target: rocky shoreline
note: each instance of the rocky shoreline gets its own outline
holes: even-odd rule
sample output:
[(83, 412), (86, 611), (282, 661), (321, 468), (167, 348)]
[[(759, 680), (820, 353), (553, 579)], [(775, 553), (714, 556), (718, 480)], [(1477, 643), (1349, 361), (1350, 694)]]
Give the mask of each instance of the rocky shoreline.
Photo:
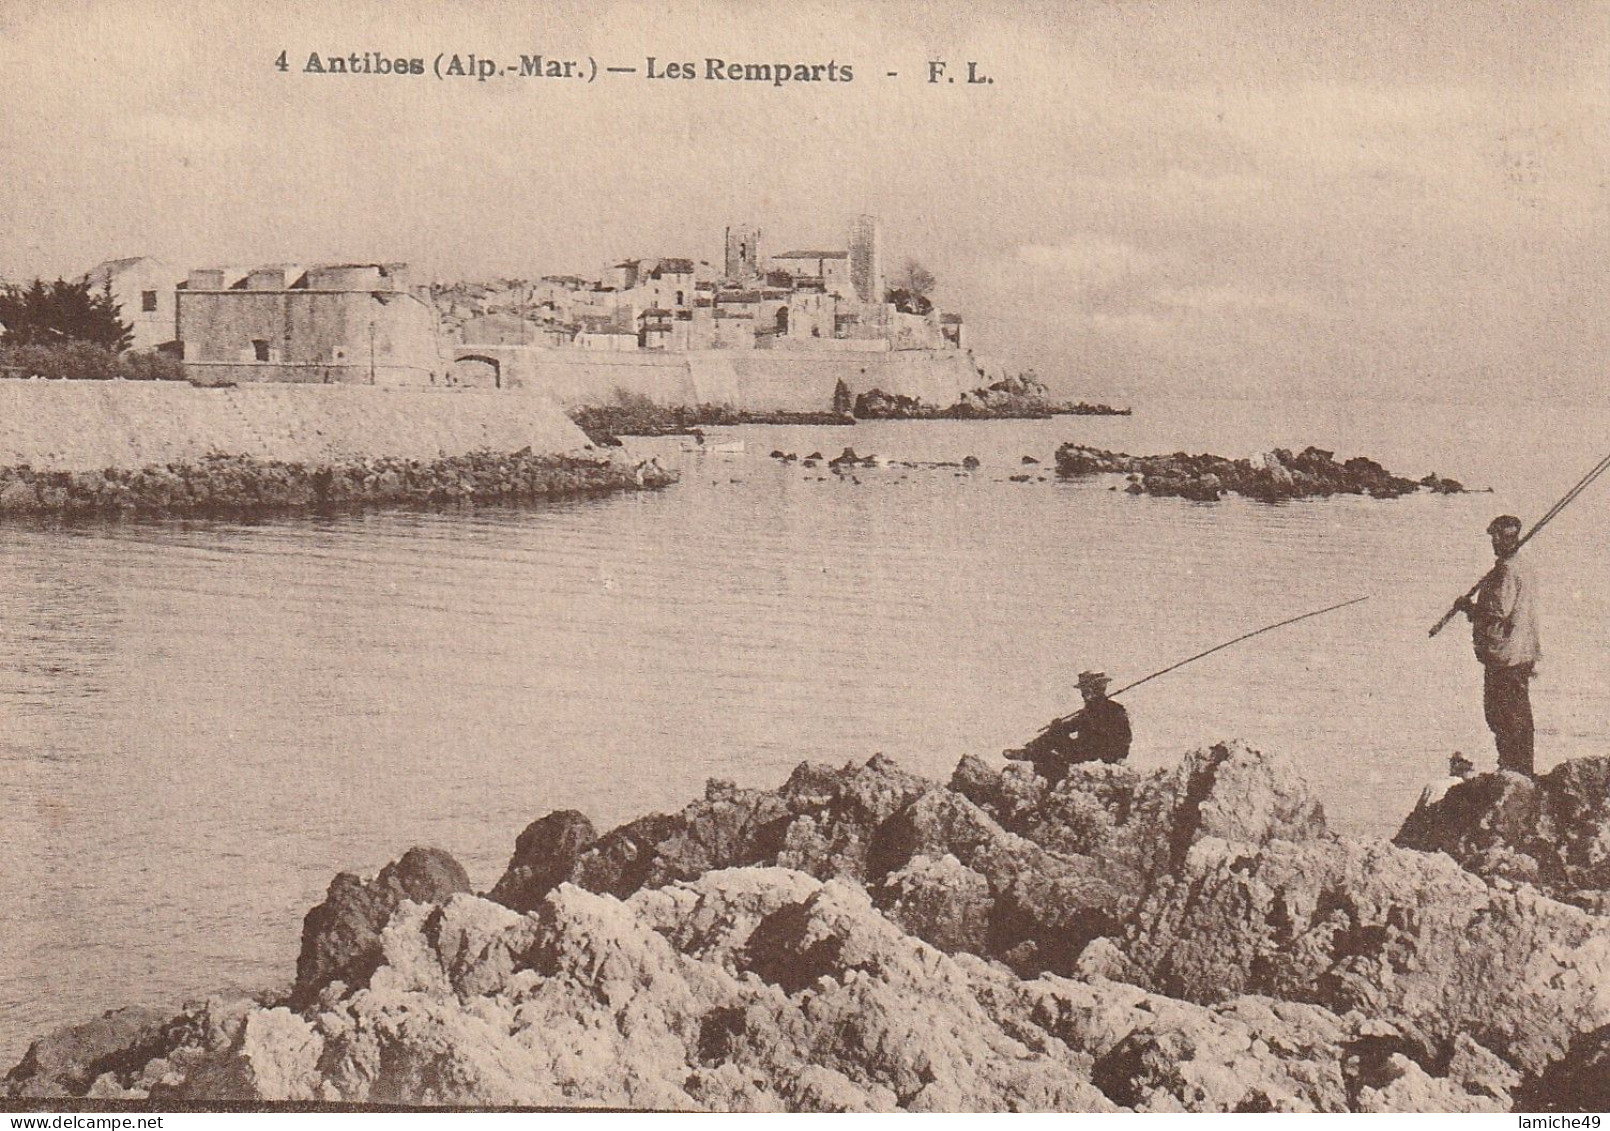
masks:
[(28, 466), (0, 467), (0, 519), (80, 517), (233, 516), (268, 513), (333, 511), (374, 506), (428, 506), (452, 504), (511, 504), (570, 496), (664, 487), (677, 478), (654, 461), (631, 464), (600, 456), (535, 454), (528, 448), (510, 454), (486, 451), (431, 460), (377, 457), (318, 463), (285, 462), (226, 455), (209, 456), (198, 461), (148, 466), (138, 470), (37, 471)]
[(1000, 771), (968, 756), (945, 785), (922, 779), (878, 756), (864, 765), (802, 764), (780, 788), (756, 791), (713, 780), (700, 801), (601, 833), (576, 811), (551, 812), (521, 832), (505, 874), (482, 896), (447, 852), (414, 848), (371, 881), (343, 873), (305, 920), (294, 986), (287, 992), (198, 1002), (179, 1010), (125, 1009), (36, 1041), (3, 1084), (12, 1102), (75, 1096), (152, 1104), (335, 1102), (722, 1110), (1417, 1111), (1594, 1110), (1603, 1107), (1610, 1026), (1610, 924), (1587, 908), (1610, 881), (1610, 758), (1567, 763), (1535, 783), (1498, 773), (1471, 779), (1407, 821), (1396, 845), (1335, 836), (1310, 788), (1288, 760), (1226, 742), (1148, 774), (1123, 766), (1078, 767), (1054, 791), (1016, 765)]
[(705, 403), (688, 406), (662, 406), (640, 396), (618, 393), (616, 404), (582, 406), (570, 409), (569, 416), (595, 444), (614, 446), (620, 436), (657, 436), (694, 434), (702, 428), (747, 425), (852, 425), (861, 420), (984, 420), (1047, 419), (1060, 415), (1101, 416), (1130, 416), (1133, 410), (1096, 403), (1057, 401), (1032, 375), (1019, 375), (965, 392), (951, 405), (937, 405), (909, 395), (888, 393), (876, 387), (853, 397), (841, 380), (834, 394), (830, 410), (813, 412), (737, 410), (729, 406)]
[(1176, 453), (1171, 455), (1137, 456), (1070, 443), (1058, 447), (1055, 456), (1058, 474), (1067, 477), (1112, 474), (1128, 476), (1127, 493), (1210, 502), (1232, 494), (1269, 502), (1348, 494), (1384, 499), (1396, 498), (1424, 489), (1437, 494), (1457, 494), (1467, 490), (1459, 481), (1430, 474), (1417, 481), (1396, 475), (1369, 458), (1355, 457), (1337, 464), (1334, 453), (1310, 446), (1299, 453), (1277, 448), (1256, 460), (1232, 460), (1217, 455)]
[(727, 427), (743, 425), (850, 426), (857, 422), (851, 414), (833, 412), (747, 411), (711, 404), (663, 407), (645, 403), (628, 405), (586, 406), (571, 410), (569, 415), (595, 445), (619, 446), (621, 436), (650, 437), (697, 434), (705, 427)]
[(875, 388), (855, 397), (851, 411), (856, 419), (873, 420), (968, 420), (1047, 419), (1060, 415), (1103, 416), (1130, 416), (1133, 410), (1098, 403), (1058, 401), (1052, 398), (1049, 389), (1031, 374), (1020, 374), (963, 393), (955, 403), (947, 406), (932, 405), (910, 396), (889, 394)]

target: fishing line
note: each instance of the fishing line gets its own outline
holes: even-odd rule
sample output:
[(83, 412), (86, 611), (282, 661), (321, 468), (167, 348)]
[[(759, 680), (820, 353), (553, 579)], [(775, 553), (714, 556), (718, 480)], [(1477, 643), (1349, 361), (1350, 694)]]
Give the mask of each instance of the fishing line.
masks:
[(1323, 608), (1296, 616), (1262, 627), (1229, 640), (1153, 673), (1131, 683), (1110, 694), (1107, 698), (1113, 698), (1152, 680), (1202, 658), (1264, 633), (1350, 606), (1369, 599), (1367, 595), (1358, 597)]
[[(1109, 694), (1106, 698), (1114, 698), (1148, 682), (1215, 653), (1252, 638), (1301, 621), (1323, 615), (1368, 600), (1366, 595), (1281, 620), (1244, 633), (1145, 676)], [(1065, 723), (1074, 716), (1068, 716), (1051, 721), (1042, 731), (1042, 735), (1060, 724)]]

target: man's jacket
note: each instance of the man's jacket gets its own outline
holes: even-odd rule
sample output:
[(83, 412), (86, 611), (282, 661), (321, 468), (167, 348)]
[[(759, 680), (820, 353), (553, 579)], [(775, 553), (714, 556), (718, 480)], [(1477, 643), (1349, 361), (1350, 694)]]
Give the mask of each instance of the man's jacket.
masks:
[(1502, 668), (1536, 663), (1541, 657), (1538, 627), (1536, 580), (1528, 562), (1519, 554), (1500, 560), (1480, 587), (1472, 620), (1473, 644), (1477, 658), (1487, 667)]
[(1055, 723), (1020, 750), (1007, 752), (1007, 757), (1031, 762), (1039, 775), (1054, 785), (1065, 777), (1070, 765), (1088, 762), (1120, 763), (1128, 756), (1131, 742), (1131, 728), (1126, 709), (1114, 700), (1102, 698), (1090, 703), (1074, 715)]

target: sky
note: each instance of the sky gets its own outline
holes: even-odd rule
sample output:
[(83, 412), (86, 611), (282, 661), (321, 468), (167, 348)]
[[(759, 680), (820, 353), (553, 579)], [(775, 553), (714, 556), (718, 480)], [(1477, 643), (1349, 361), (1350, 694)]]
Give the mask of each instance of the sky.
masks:
[[(1536, 2), (1084, 3), (791, 0), (784, 2), (291, 2), (287, 0), (0, 0), (0, 161), (9, 191), (0, 212), (0, 278), (80, 274), (102, 259), (151, 253), (182, 268), (227, 263), (405, 260), (432, 279), (587, 274), (625, 256), (686, 255), (719, 262), (725, 225), (758, 223), (766, 250), (844, 243), (849, 219), (866, 211), (881, 218), (887, 261), (919, 260), (939, 277), (938, 302), (966, 316), (977, 350), (995, 365), (1034, 368), (1059, 388), (1138, 395), (1157, 389), (1274, 397), (1554, 398), (1603, 403), (1610, 334), (1610, 3)], [(428, 71), (440, 53), (517, 64), (522, 53), (639, 69), (592, 80), (305, 74), (308, 53), (422, 58)], [(850, 64), (852, 82), (774, 85), (645, 77), (646, 57), (659, 59)], [(934, 59), (956, 83), (925, 81)], [(968, 60), (993, 83), (965, 83)]]

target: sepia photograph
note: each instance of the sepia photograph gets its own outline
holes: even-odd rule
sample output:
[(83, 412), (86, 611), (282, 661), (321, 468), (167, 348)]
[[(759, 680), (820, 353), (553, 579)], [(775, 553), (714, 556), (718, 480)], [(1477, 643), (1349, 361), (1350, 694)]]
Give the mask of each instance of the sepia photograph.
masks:
[(1610, 1110), (1610, 12), (1606, 0), (465, 0), (0, 0), (0, 1110), (22, 1115), (502, 1110), (567, 1112), (1594, 1113)]

